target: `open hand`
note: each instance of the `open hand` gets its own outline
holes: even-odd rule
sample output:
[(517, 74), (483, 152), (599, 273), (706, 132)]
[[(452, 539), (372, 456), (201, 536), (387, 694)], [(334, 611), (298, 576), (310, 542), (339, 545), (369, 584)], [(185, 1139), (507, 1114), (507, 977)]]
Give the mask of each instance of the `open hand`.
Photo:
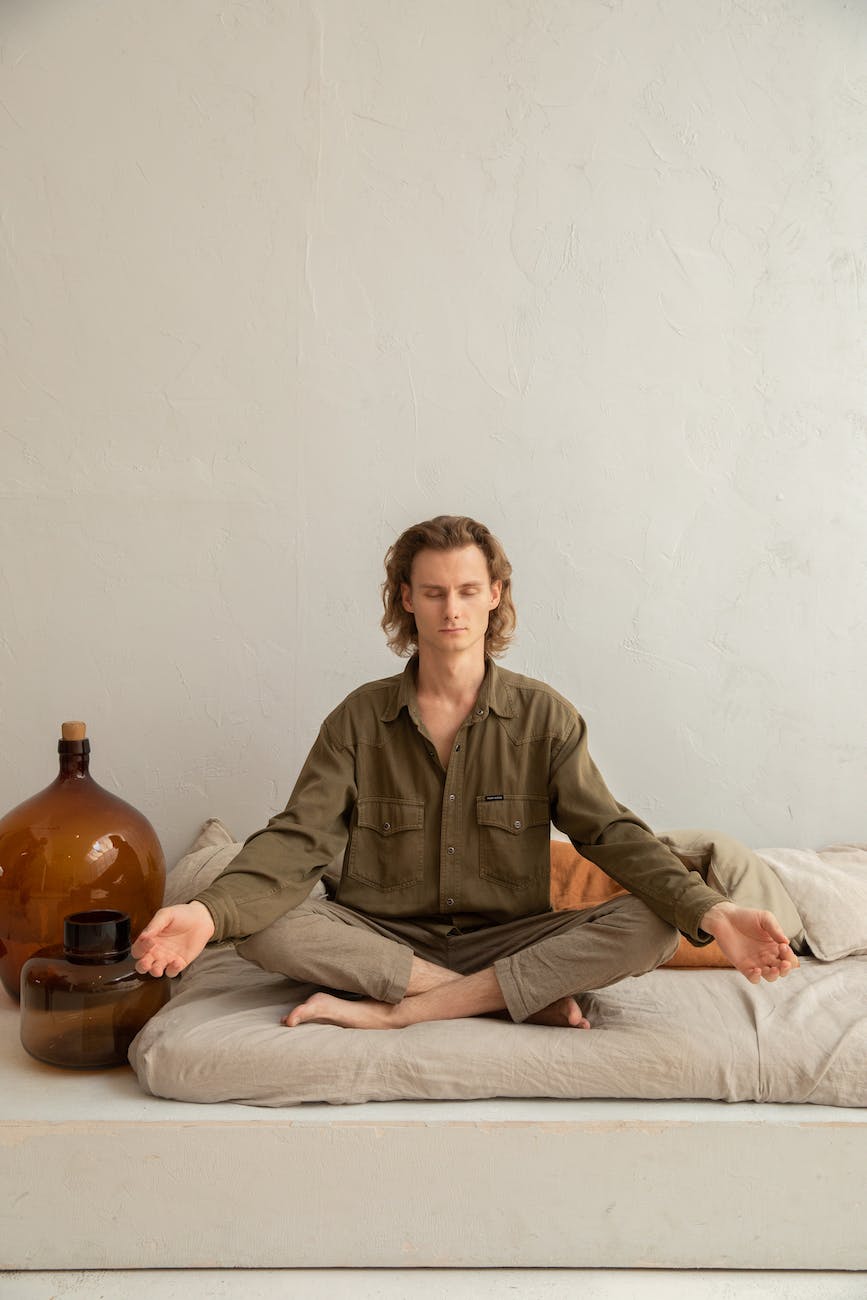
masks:
[(712, 934), (728, 960), (751, 984), (758, 984), (763, 979), (772, 982), (800, 965), (791, 949), (786, 936), (775, 916), (769, 911), (746, 908), (727, 902), (717, 904), (708, 911), (700, 922), (701, 928)]
[(214, 922), (208, 910), (202, 903), (195, 901), (160, 909), (133, 943), (132, 954), (136, 959), (136, 970), (142, 974), (177, 976), (202, 952), (215, 930)]

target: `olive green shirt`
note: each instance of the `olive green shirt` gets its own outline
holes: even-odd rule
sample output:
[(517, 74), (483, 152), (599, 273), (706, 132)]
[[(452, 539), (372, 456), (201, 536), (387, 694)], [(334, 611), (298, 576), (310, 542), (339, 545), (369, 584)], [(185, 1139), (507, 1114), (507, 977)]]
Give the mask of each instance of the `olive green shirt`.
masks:
[(325, 720), (284, 810), (250, 838), (228, 868), (198, 898), (213, 915), (216, 940), (253, 934), (304, 900), (330, 863), (344, 852), (335, 901), (373, 917), (422, 919), (462, 930), (550, 911), (550, 823), (566, 834), (576, 848), (699, 946), (711, 940), (699, 927), (700, 918), (723, 897), (685, 867), (637, 816), (613, 798), (588, 752), (586, 725), (573, 706), (546, 684), (501, 668), (490, 658), (476, 703), (456, 734), (447, 768), (443, 767), (420, 716), (416, 690), (417, 658), (412, 658), (402, 674), (365, 684), (348, 696)]

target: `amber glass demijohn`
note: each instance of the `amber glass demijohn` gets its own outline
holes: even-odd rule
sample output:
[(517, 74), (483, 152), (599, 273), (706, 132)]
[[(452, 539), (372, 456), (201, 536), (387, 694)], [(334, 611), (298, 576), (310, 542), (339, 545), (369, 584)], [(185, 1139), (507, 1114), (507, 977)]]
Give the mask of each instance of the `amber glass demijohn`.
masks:
[(62, 943), (64, 917), (79, 911), (108, 908), (129, 914), (134, 938), (161, 905), (165, 882), (165, 861), (156, 833), (148, 820), (132, 806), (98, 785), (89, 774), (90, 745), (83, 723), (64, 723), (58, 747), (60, 758), (59, 774), (53, 783), (9, 812), (0, 822), (0, 978), (8, 993), (18, 999), (22, 966), (37, 950)]
[(52, 1065), (81, 1068), (109, 1067), (126, 1063), (129, 1045), (142, 1026), (165, 1004), (169, 996), (169, 978), (138, 974), (130, 949), (130, 917), (116, 910), (92, 910), (65, 917), (63, 944), (42, 949), (25, 963), (21, 975), (21, 1041), (29, 1054)]

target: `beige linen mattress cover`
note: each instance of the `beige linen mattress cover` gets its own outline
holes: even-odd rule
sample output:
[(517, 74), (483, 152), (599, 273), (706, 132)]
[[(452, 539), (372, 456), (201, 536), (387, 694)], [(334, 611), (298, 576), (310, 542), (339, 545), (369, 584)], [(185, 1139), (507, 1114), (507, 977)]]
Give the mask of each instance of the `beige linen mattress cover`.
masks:
[[(820, 853), (797, 849), (760, 850), (799, 908), (812, 956), (802, 956), (800, 968), (779, 981), (752, 986), (734, 970), (659, 970), (583, 997), (590, 1031), (520, 1024), (493, 1017), (422, 1024), (395, 1031), (361, 1031), (311, 1023), (288, 1029), (279, 1020), (313, 989), (264, 972), (239, 957), (230, 944), (207, 950), (177, 981), (172, 1001), (142, 1030), (130, 1048), (130, 1060), (146, 1093), (199, 1103), (231, 1101), (260, 1106), (292, 1106), (303, 1102), (356, 1103), (371, 1100), (559, 1097), (568, 1098), (694, 1099), (807, 1103), (842, 1106), (867, 1106), (867, 845), (837, 845)], [(179, 871), (171, 901), (192, 893), (237, 850), (219, 823), (211, 823), (211, 838), (188, 860), (186, 876)]]

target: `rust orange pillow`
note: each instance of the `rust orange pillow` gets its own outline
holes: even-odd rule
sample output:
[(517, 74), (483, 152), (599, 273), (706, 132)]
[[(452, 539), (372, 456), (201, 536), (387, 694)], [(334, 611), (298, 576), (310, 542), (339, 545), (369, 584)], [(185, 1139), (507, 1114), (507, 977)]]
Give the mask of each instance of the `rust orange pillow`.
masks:
[[(551, 905), (556, 910), (577, 909), (594, 906), (612, 897), (628, 892), (593, 863), (583, 857), (567, 842), (551, 840)], [(672, 958), (664, 964), (665, 968), (732, 968), (715, 940), (703, 947), (697, 948), (681, 935), (678, 949)], [(693, 859), (677, 854), (688, 868), (696, 869)]]

